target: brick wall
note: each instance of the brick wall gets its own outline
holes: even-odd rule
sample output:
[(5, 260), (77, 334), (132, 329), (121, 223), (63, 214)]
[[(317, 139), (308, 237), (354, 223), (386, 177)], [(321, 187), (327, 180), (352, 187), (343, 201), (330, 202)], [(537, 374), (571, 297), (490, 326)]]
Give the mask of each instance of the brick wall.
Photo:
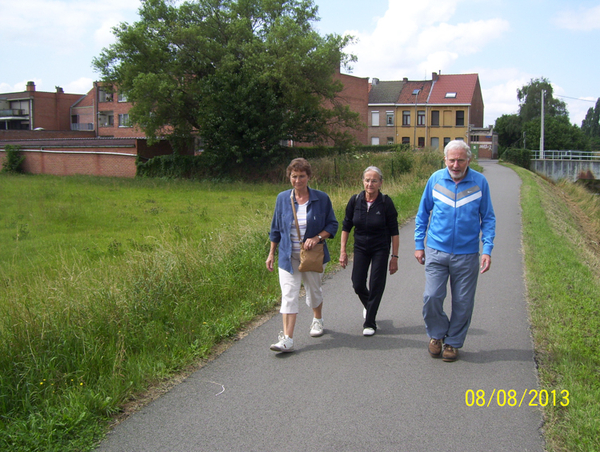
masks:
[[(134, 178), (136, 174), (136, 163), (135, 148), (122, 149), (115, 152), (107, 152), (106, 148), (91, 149), (81, 152), (75, 152), (71, 150), (64, 150), (56, 149), (51, 151), (29, 150), (25, 149), (21, 150), (26, 159), (22, 167), (26, 173), (35, 174), (49, 174), (61, 176), (77, 175), (78, 174), (87, 175)], [(4, 162), (5, 156), (4, 149), (0, 149), (0, 162)]]
[(95, 132), (91, 131), (49, 130), (29, 131), (31, 130), (0, 130), (0, 142), (5, 141), (32, 140), (30, 139), (52, 139), (75, 138), (95, 138)]

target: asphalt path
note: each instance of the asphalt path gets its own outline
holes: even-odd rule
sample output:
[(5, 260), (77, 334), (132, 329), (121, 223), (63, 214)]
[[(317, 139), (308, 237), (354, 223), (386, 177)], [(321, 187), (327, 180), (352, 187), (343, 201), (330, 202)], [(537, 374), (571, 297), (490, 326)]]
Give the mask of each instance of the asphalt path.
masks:
[[(288, 451), (500, 451), (544, 451), (541, 409), (528, 406), (538, 385), (525, 298), (519, 196), (520, 178), (512, 171), (492, 161), (480, 161), (490, 184), (498, 223), (491, 270), (479, 278), (473, 321), (457, 362), (448, 363), (428, 356), (427, 339), (421, 312), (425, 269), (414, 260), (413, 221), (400, 228), (399, 272), (389, 278), (377, 321), (379, 329), (374, 337), (362, 337), (362, 307), (350, 284), (351, 265), (327, 278), (324, 285), (324, 336), (312, 339), (308, 333), (312, 315), (308, 307), (302, 303), (294, 338), (295, 352), (281, 355), (268, 350), (282, 328), (280, 315), (273, 317), (171, 390), (118, 425), (99, 446), (97, 452)], [(477, 399), (477, 391), (485, 391), (485, 397)], [(508, 398), (512, 389), (515, 399)]]

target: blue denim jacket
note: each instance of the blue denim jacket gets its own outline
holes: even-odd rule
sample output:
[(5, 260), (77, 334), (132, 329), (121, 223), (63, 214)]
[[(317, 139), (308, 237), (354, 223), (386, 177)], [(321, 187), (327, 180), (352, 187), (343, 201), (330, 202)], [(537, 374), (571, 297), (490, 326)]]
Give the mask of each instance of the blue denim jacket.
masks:
[[(295, 230), (295, 221), (291, 206), (290, 197), (292, 189), (282, 192), (277, 196), (276, 203), (269, 236), (271, 242), (279, 243), (278, 266), (292, 274), (293, 272), (291, 261), (292, 251), (291, 232), (293, 227)], [(308, 238), (315, 236), (324, 230), (328, 232), (333, 239), (338, 229), (338, 222), (335, 216), (330, 198), (326, 193), (318, 190), (309, 188), (309, 200), (307, 208), (307, 227), (305, 237)], [(330, 257), (326, 242), (324, 248), (324, 263), (330, 262)]]

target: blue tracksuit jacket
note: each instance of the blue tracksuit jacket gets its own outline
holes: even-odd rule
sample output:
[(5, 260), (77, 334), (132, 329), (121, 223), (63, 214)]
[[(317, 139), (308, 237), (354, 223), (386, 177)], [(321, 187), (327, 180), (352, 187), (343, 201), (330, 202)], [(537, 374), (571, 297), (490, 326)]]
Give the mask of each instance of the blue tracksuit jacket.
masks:
[(470, 168), (468, 169), (464, 179), (457, 184), (453, 181), (447, 168), (435, 172), (429, 179), (423, 194), (416, 219), (415, 234), (415, 250), (425, 250), (424, 242), (427, 235), (427, 246), (437, 250), (451, 254), (473, 254), (479, 252), (479, 241), (480, 237), (483, 244), (482, 253), (491, 255), (495, 233), (496, 220), (491, 200), (488, 182), (482, 174)]

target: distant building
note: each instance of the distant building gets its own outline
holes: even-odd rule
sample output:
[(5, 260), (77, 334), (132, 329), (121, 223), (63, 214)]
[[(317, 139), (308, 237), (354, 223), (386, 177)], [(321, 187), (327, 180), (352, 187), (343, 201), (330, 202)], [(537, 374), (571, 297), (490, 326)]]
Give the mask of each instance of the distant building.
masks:
[(97, 82), (87, 94), (65, 94), (59, 86), (55, 93), (37, 92), (33, 82), (28, 82), (26, 92), (0, 94), (0, 165), (4, 157), (2, 152), (6, 145), (19, 145), (25, 156), (24, 171), (35, 174), (73, 175), (78, 174), (127, 177), (136, 177), (136, 159), (146, 160), (158, 155), (171, 154), (173, 151), (167, 139), (149, 147), (144, 133), (129, 123), (129, 111), (132, 105), (118, 93), (113, 93)]
[[(459, 139), (470, 143), (475, 140), (479, 141), (483, 127), (484, 107), (478, 74), (463, 74), (441, 75), (433, 72), (432, 80), (410, 81), (406, 78), (401, 81), (381, 81), (376, 78), (372, 79), (369, 95), (368, 115), (369, 119), (368, 136), (369, 144), (378, 145), (403, 143), (416, 148), (443, 148), (450, 140)], [(473, 130), (478, 130), (477, 134), (472, 134)]]
[(37, 92), (34, 81), (28, 81), (26, 87), (26, 91), (12, 93), (0, 94), (0, 130), (69, 130), (70, 118), (70, 107), (81, 98), (81, 94), (66, 94), (61, 87), (56, 87), (56, 92)]

